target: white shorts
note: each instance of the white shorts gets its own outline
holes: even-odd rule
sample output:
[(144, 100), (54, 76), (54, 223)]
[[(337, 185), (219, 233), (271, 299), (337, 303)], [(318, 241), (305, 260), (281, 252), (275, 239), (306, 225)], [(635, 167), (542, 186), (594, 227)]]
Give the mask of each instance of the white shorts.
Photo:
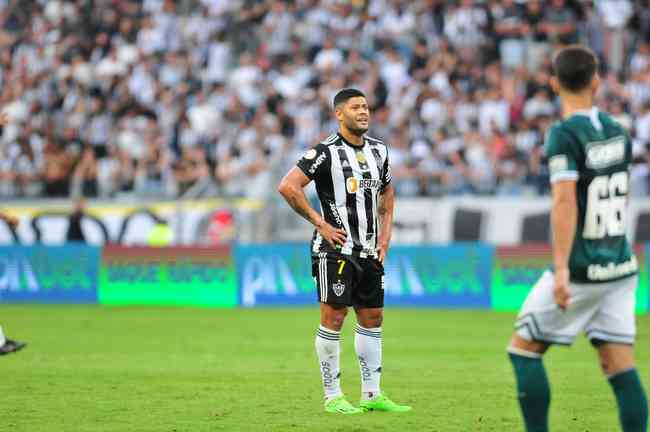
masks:
[(626, 344), (633, 344), (636, 332), (635, 317), (635, 293), (638, 279), (636, 275), (616, 281), (594, 284), (570, 284), (571, 295), (569, 307), (564, 311), (557, 306), (553, 297), (554, 277), (552, 271), (546, 271), (537, 282), (526, 299), (516, 321), (516, 333), (523, 338), (551, 344), (571, 345), (579, 332), (584, 330), (587, 337), (592, 343), (604, 342)]

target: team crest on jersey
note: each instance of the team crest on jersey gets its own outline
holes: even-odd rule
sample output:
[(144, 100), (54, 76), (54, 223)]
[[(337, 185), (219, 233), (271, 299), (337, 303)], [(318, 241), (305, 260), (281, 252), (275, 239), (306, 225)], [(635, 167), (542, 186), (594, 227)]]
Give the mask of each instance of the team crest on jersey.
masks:
[(366, 163), (366, 158), (364, 153), (360, 151), (359, 150), (356, 154), (356, 158), (358, 162), (362, 164)]
[(346, 189), (348, 193), (353, 194), (357, 192), (359, 188), (359, 184), (358, 180), (354, 177), (349, 177), (346, 181)]
[(310, 160), (317, 156), (317, 152), (315, 149), (311, 149), (307, 151), (304, 156), (305, 159)]
[(338, 282), (332, 285), (333, 290), (336, 295), (337, 296), (341, 296), (345, 290), (345, 284), (340, 281), (336, 281)]

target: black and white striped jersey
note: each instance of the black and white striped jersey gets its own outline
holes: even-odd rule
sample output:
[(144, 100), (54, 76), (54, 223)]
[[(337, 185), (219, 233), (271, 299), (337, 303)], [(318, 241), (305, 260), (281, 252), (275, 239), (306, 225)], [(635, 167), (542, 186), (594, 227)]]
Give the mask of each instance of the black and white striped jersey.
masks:
[[(321, 206), (321, 213), (326, 221), (334, 227), (345, 229), (347, 236), (347, 242), (335, 252), (362, 257), (376, 257), (377, 237), (379, 232), (378, 217), (378, 205), (379, 195), (391, 181), (391, 173), (386, 145), (379, 139), (363, 136), (363, 146), (355, 146), (346, 141), (340, 134), (333, 134), (310, 150), (296, 164), (315, 184)], [(323, 252), (334, 252), (333, 248), (322, 238), (318, 232), (314, 231), (311, 248), (313, 256)]]

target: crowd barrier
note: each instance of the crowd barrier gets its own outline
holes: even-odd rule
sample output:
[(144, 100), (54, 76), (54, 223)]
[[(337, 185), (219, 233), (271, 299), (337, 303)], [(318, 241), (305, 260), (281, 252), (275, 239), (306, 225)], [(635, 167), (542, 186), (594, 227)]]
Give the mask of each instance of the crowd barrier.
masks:
[[(304, 244), (245, 245), (230, 247), (129, 247), (113, 245), (102, 247), (69, 244), (62, 246), (0, 246), (0, 303), (96, 303), (108, 305), (182, 305), (216, 307), (243, 307), (309, 305), (316, 303), (316, 292), (308, 246)], [(443, 246), (395, 246), (391, 248), (385, 266), (385, 297), (387, 305), (412, 307), (479, 308), (509, 311), (518, 309), (534, 283), (551, 262), (551, 251), (549, 245), (529, 245), (510, 247), (496, 247), (474, 243)], [(639, 287), (637, 291), (637, 312), (644, 313), (650, 308), (648, 296), (648, 244), (635, 247), (640, 264)]]

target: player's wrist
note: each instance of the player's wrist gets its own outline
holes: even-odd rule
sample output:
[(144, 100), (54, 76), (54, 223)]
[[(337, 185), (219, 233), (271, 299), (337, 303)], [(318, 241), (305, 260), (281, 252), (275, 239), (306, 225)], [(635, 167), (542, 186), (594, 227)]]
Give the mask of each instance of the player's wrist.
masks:
[(569, 274), (569, 269), (567, 265), (563, 265), (557, 266), (557, 264), (554, 268), (554, 271), (557, 276), (565, 276)]

